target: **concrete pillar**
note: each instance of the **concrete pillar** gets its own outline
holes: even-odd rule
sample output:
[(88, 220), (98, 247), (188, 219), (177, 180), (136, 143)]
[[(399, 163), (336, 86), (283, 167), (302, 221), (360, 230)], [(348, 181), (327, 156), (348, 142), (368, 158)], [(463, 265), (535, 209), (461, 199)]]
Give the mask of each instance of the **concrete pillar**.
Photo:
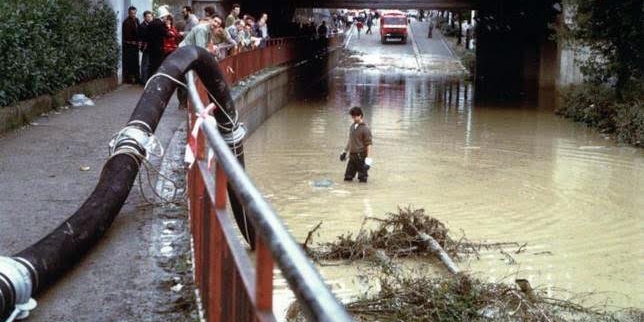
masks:
[(451, 26), (452, 26), (453, 21), (453, 17), (452, 12), (448, 12), (448, 25)]
[[(477, 59), (476, 64), (476, 101), (518, 99), (522, 91), (523, 55), (524, 40), (517, 28), (490, 28), (481, 24), (476, 30), (477, 45), (476, 50)], [(497, 21), (504, 18), (503, 13), (492, 7), (482, 8), (479, 12), (481, 16), (492, 16)]]
[(560, 68), (558, 56), (558, 47), (556, 42), (552, 41), (544, 41), (541, 46), (540, 50), (539, 77), (539, 88), (551, 90), (555, 88)]
[(476, 10), (471, 10), (471, 13), (470, 26), (475, 26), (475, 16)]
[(494, 24), (481, 21), (476, 29), (477, 72), (476, 79), (476, 100), (538, 99), (539, 89), (553, 86), (557, 69), (556, 62), (556, 52), (547, 39), (548, 25), (553, 20), (548, 9), (552, 1), (536, 2), (519, 2), (508, 0), (499, 0), (499, 3), (490, 3), (479, 10), (478, 14), (482, 17), (493, 17)]

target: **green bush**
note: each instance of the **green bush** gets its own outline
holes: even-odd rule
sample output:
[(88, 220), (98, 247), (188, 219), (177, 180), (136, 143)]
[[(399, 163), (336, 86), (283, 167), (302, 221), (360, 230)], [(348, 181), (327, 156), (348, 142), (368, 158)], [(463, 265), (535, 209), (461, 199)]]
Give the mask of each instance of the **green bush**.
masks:
[(598, 128), (601, 132), (613, 132), (615, 129), (614, 124), (614, 120), (616, 113), (614, 105), (615, 99), (613, 92), (608, 86), (591, 84), (581, 84), (579, 85), (572, 85), (566, 88), (562, 91), (563, 103), (556, 112), (575, 121), (585, 123), (590, 126)]
[(441, 31), (444, 36), (449, 37), (458, 37), (459, 33), (459, 29), (458, 26), (452, 26), (446, 23), (441, 25)]
[(556, 113), (598, 129), (605, 133), (615, 133), (618, 141), (622, 143), (632, 144), (640, 147), (644, 146), (644, 109), (642, 105), (642, 94), (638, 90), (627, 93), (628, 100), (618, 100), (614, 89), (608, 86), (590, 83), (584, 83), (577, 85), (572, 85), (562, 89), (562, 104), (557, 108)]
[(464, 50), (463, 52), (459, 54), (460, 57), (463, 64), (467, 69), (470, 73), (471, 75), (475, 75), (476, 73), (476, 55), (475, 51), (471, 50)]
[(114, 75), (119, 58), (119, 49), (116, 39), (116, 14), (106, 3), (93, 4), (88, 0), (4, 0), (0, 2), (0, 87), (0, 106), (6, 106), (21, 100), (52, 93), (74, 84), (93, 79)]
[(644, 147), (644, 109), (642, 100), (635, 100), (627, 103), (617, 104), (616, 107), (617, 112), (615, 121), (616, 125), (616, 133), (618, 141), (631, 144), (640, 147)]

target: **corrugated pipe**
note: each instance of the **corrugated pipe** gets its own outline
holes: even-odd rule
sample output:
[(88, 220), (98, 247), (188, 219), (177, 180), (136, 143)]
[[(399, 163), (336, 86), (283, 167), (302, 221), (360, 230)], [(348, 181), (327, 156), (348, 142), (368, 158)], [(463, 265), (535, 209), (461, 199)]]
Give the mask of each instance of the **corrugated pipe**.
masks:
[[(220, 126), (219, 131), (235, 148), (235, 152), (243, 166), (243, 129), (237, 121), (237, 113), (227, 85), (214, 57), (202, 48), (187, 46), (177, 50), (166, 59), (154, 77), (149, 81), (127, 125), (120, 133), (111, 146), (111, 156), (104, 166), (98, 183), (91, 195), (76, 212), (46, 237), (11, 257), (0, 257), (0, 321), (10, 321), (27, 317), (36, 304), (32, 298), (54, 282), (64, 273), (78, 262), (100, 239), (112, 223), (128, 196), (138, 172), (141, 161), (146, 155), (146, 148), (152, 140), (156, 140), (153, 135), (167, 104), (178, 85), (174, 80), (181, 79), (187, 71), (194, 70), (219, 106), (214, 112), (214, 116)], [(255, 235), (251, 225), (245, 225), (245, 214), (241, 205), (234, 193), (229, 193), (234, 214), (242, 232), (251, 245), (255, 245)]]

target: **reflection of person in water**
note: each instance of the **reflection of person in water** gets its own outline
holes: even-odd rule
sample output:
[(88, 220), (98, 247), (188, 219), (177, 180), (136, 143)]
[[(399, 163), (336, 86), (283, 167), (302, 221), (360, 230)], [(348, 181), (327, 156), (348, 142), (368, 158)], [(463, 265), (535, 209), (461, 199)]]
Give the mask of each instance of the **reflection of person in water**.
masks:
[(346, 169), (344, 179), (346, 181), (353, 181), (357, 171), (359, 182), (367, 183), (368, 171), (372, 163), (372, 159), (369, 156), (370, 147), (372, 144), (372, 135), (370, 129), (363, 119), (364, 115), (360, 107), (353, 107), (349, 112), (353, 121), (350, 127), (348, 142), (345, 149), (340, 156), (340, 161), (345, 161), (347, 157), (347, 153), (349, 153), (349, 160)]

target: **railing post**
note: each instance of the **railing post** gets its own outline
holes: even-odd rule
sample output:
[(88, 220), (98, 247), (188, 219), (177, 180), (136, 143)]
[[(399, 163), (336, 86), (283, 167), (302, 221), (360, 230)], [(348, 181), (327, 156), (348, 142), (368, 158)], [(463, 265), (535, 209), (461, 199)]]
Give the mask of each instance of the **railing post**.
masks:
[[(195, 162), (190, 170), (190, 204), (191, 226), (193, 235), (194, 259), (195, 270), (194, 274), (195, 280), (195, 284), (199, 287), (203, 286), (202, 281), (203, 268), (202, 247), (203, 235), (201, 230), (203, 219), (203, 207), (205, 192), (205, 185), (198, 166)], [(199, 153), (205, 149), (205, 140), (200, 130), (197, 140), (197, 159), (200, 154), (203, 158), (203, 153)], [(189, 128), (195, 125), (196, 117), (192, 105), (190, 103), (189, 124)], [(191, 134), (190, 129), (187, 133), (189, 141)]]
[(273, 280), (273, 259), (270, 251), (262, 237), (259, 234), (256, 239), (256, 252), (257, 256), (256, 263), (256, 305), (258, 311), (270, 312), (272, 308)]
[[(213, 293), (217, 293), (215, 288), (213, 288), (210, 282), (213, 274), (211, 266), (213, 259), (211, 255), (212, 244), (212, 220), (213, 222), (212, 213), (212, 204), (210, 198), (207, 196), (203, 198), (201, 227), (199, 229), (202, 235), (201, 258), (202, 271), (201, 280), (202, 301), (206, 306), (210, 301), (210, 299), (213, 295)], [(209, 321), (213, 321), (210, 319), (214, 312), (208, 308), (206, 311), (206, 315)]]
[(223, 289), (222, 285), (223, 273), (223, 254), (226, 247), (222, 233), (222, 228), (217, 215), (218, 211), (225, 211), (227, 204), (227, 178), (225, 173), (219, 162), (216, 162), (215, 171), (215, 194), (214, 207), (210, 214), (213, 223), (210, 235), (212, 245), (210, 255), (212, 259), (211, 266), (209, 267), (210, 273), (208, 282), (211, 293), (209, 297), (207, 306), (209, 314), (209, 322), (218, 322), (222, 321), (222, 305)]

